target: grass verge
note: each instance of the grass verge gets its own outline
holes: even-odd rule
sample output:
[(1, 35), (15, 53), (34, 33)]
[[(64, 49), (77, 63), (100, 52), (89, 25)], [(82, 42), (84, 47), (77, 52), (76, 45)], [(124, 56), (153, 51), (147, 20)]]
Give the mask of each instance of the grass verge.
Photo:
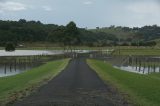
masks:
[(102, 61), (94, 60), (90, 60), (90, 58), (87, 62), (91, 68), (95, 70), (100, 77), (104, 80), (104, 82), (108, 83), (117, 88), (119, 92), (126, 95), (126, 98), (131, 101), (133, 105), (144, 106), (160, 106), (160, 78), (160, 74), (141, 75), (140, 74), (132, 73), (128, 72), (113, 68), (109, 63), (106, 63)]
[(24, 73), (13, 76), (8, 77), (4, 77), (0, 78), (0, 105), (4, 105), (9, 102), (10, 103), (14, 102), (15, 100), (20, 99), (26, 96), (31, 92), (33, 91), (38, 87), (47, 82), (54, 77), (64, 69), (67, 65), (69, 61), (69, 59), (65, 59), (63, 60), (59, 60), (51, 62), (49, 62), (41, 66), (25, 72)]
[[(148, 48), (144, 48), (130, 49), (122, 49), (124, 48), (120, 49), (120, 52), (117, 48), (117, 50), (113, 55), (160, 55), (160, 49), (154, 49)], [(119, 54), (119, 53), (120, 53), (121, 54)]]

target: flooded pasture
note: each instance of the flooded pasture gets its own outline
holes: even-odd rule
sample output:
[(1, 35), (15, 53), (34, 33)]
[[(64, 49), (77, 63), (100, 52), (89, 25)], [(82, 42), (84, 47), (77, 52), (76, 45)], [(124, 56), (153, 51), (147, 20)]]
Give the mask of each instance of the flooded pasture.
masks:
[(114, 67), (122, 70), (136, 73), (143, 74), (158, 73), (160, 73), (160, 57), (158, 56), (120, 56), (122, 57), (117, 57), (113, 59), (115, 61), (112, 63)]
[(159, 73), (160, 72), (160, 68), (158, 67), (154, 68), (150, 68), (146, 67), (148, 68), (142, 67), (128, 66), (123, 66), (117, 67), (119, 66), (114, 66), (115, 68), (120, 69), (126, 71), (133, 72), (134, 73), (145, 74), (154, 73), (152, 72), (157, 73)]
[[(3, 77), (15, 75), (26, 71), (45, 63), (46, 62), (67, 57), (69, 57), (74, 58), (78, 56), (78, 54), (85, 57), (86, 55), (86, 53), (88, 57), (89, 56), (93, 57), (95, 54), (95, 56), (99, 56), (103, 54), (102, 52), (103, 52), (107, 53), (111, 51), (109, 50), (102, 50), (100, 54), (97, 54), (98, 51), (96, 50), (62, 50), (18, 50), (11, 52), (7, 52), (4, 50), (0, 50), (0, 77)], [(94, 55), (89, 55), (87, 54), (91, 54), (90, 53)]]
[(36, 64), (37, 63), (31, 64), (26, 64), (22, 63), (24, 64), (18, 64), (14, 65), (13, 63), (13, 65), (9, 64), (0, 64), (0, 77), (12, 76), (26, 71), (39, 66), (42, 65), (40, 63)]
[(0, 50), (0, 77), (3, 77), (15, 75), (26, 71), (39, 66), (45, 63), (46, 62), (51, 61), (57, 59), (63, 58), (62, 53), (63, 55), (63, 51), (51, 50), (52, 51), (42, 50), (18, 50), (11, 52), (7, 52), (4, 50)]
[[(18, 50), (11, 52), (7, 52), (4, 50), (0, 50), (0, 77), (3, 77), (15, 75), (26, 71), (39, 66), (45, 63), (46, 62), (58, 59), (65, 58), (65, 56), (69, 55), (67, 53), (70, 53), (71, 51), (57, 50)], [(91, 51), (87, 50), (74, 50), (72, 52), (79, 53), (88, 53)], [(68, 55), (64, 55), (65, 53)], [(74, 56), (75, 55), (71, 56), (74, 57)]]
[(12, 52), (7, 52), (4, 50), (0, 50), (0, 56), (27, 56), (42, 55), (52, 55), (63, 54), (63, 51), (61, 50), (16, 50)]

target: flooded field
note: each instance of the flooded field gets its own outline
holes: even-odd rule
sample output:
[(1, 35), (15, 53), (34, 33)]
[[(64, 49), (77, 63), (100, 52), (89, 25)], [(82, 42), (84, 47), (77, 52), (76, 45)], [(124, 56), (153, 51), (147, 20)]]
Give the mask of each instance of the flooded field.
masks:
[(61, 50), (49, 50), (51, 51), (47, 50), (18, 50), (11, 52), (7, 52), (4, 50), (0, 50), (0, 56), (28, 56), (41, 55), (54, 55), (61, 54), (65, 53)]
[[(16, 50), (12, 52), (7, 52), (4, 50), (0, 50), (0, 57), (5, 56), (27, 56), (42, 55), (53, 55), (62, 54), (74, 52), (75, 53), (85, 53), (96, 52), (100, 50), (17, 50)], [(108, 53), (113, 51), (111, 50), (101, 50), (103, 52), (107, 52)]]
[(114, 60), (113, 65), (114, 67), (122, 70), (136, 73), (143, 74), (158, 73), (160, 73), (160, 57), (158, 56), (124, 56), (122, 57), (117, 57), (112, 60)]
[(147, 67), (141, 67), (127, 66), (123, 66), (117, 67), (119, 66), (114, 66), (115, 68), (120, 69), (126, 71), (137, 73), (141, 74), (145, 74), (154, 73), (152, 72), (156, 73), (160, 73), (160, 68), (158, 67), (153, 68)]
[(0, 77), (3, 77), (15, 75), (26, 71), (39, 66), (42, 65), (40, 63), (36, 64), (37, 63), (28, 64), (24, 63), (26, 64), (22, 63), (24, 64), (15, 64), (17, 65), (13, 64), (0, 64)]
[(45, 63), (46, 62), (61, 58), (63, 58), (63, 56), (61, 56), (65, 53), (64, 52), (59, 50), (60, 51), (54, 50), (49, 51), (45, 50), (18, 50), (11, 52), (7, 52), (4, 50), (0, 50), (0, 77), (3, 77), (15, 75), (26, 71), (32, 69), (32, 68), (40, 66), (40, 65)]
[(81, 56), (88, 54), (94, 54), (92, 55), (86, 55), (91, 57), (95, 56), (96, 57), (102, 55), (104, 53), (108, 53), (112, 51), (113, 50), (101, 50), (100, 54), (97, 54), (98, 51), (96, 50), (64, 50), (66, 51), (62, 50), (18, 50), (11, 52), (7, 52), (4, 50), (0, 50), (0, 77), (3, 77), (15, 75), (23, 72), (27, 70), (29, 70), (35, 67), (39, 66), (39, 65), (52, 60), (59, 59), (67, 57), (74, 58), (78, 56), (78, 53), (80, 57)]

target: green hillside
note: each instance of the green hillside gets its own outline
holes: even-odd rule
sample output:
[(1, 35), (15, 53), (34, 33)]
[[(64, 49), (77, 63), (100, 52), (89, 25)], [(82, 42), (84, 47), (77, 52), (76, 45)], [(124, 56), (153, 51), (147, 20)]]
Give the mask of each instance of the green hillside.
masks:
[(123, 29), (119, 28), (102, 28), (98, 29), (92, 29), (89, 31), (98, 32), (106, 32), (104, 33), (115, 35), (117, 38), (125, 40), (130, 39), (128, 38), (133, 38), (135, 34), (134, 32), (130, 31), (124, 31)]

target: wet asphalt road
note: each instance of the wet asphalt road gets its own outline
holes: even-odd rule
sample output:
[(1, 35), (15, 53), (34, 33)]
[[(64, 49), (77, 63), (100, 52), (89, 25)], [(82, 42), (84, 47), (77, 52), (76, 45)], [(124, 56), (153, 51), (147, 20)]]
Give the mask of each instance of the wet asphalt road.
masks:
[(20, 101), (15, 102), (12, 106), (116, 106), (121, 106), (126, 105), (124, 101), (121, 100), (120, 96), (117, 95), (116, 92), (113, 92), (108, 85), (104, 84), (104, 83), (92, 69), (86, 64), (86, 60), (81, 58), (77, 59), (72, 59), (66, 69), (56, 77), (50, 81), (49, 82), (48, 84), (44, 85), (37, 90), (38, 91), (34, 93)]

